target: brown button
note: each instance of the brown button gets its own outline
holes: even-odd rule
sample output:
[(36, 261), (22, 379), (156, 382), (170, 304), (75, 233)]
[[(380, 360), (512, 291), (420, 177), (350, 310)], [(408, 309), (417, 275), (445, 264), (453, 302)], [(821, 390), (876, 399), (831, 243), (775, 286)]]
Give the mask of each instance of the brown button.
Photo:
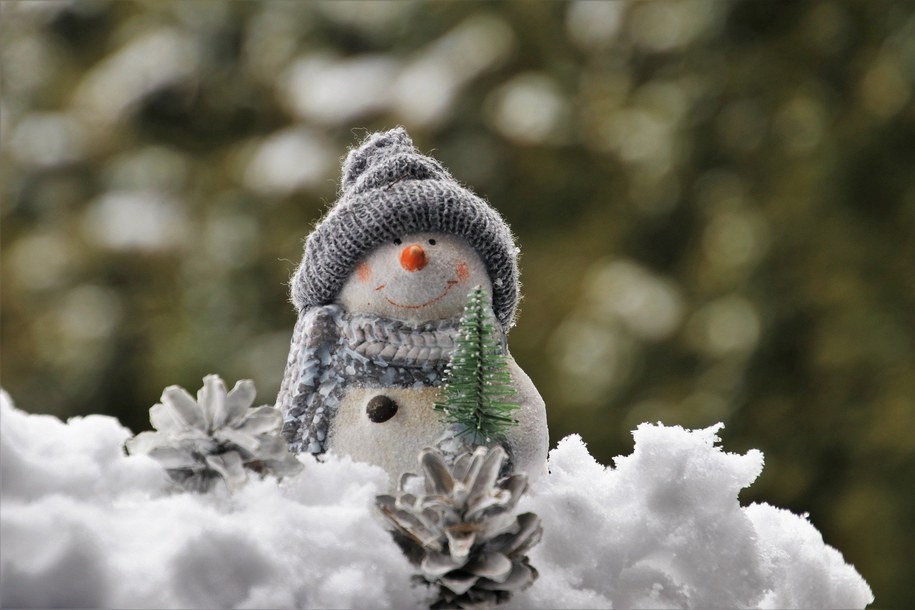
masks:
[(390, 398), (384, 395), (378, 395), (369, 400), (366, 408), (366, 412), (370, 420), (375, 423), (382, 423), (392, 418), (396, 413), (398, 409), (397, 403)]

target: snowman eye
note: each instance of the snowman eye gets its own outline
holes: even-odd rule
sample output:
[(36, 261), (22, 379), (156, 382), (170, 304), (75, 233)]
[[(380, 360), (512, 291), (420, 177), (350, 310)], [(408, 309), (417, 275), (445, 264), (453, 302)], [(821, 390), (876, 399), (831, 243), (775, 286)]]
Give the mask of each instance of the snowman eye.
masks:
[(402, 240), (399, 238), (397, 238), (393, 240), (394, 245), (400, 245), (402, 244)]
[(436, 244), (436, 240), (434, 239), (429, 239), (428, 242), (430, 245), (434, 245)]

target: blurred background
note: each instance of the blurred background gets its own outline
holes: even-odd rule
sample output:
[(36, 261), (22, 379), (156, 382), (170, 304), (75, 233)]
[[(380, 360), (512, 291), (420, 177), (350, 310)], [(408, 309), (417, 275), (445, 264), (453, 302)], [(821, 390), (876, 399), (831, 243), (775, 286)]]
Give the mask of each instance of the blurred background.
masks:
[(547, 401), (552, 441), (579, 432), (602, 463), (632, 450), (631, 429), (645, 421), (701, 427), (724, 421), (723, 446), (730, 451), (763, 450), (767, 468), (741, 501), (764, 501), (810, 515), (810, 519), (874, 587), (877, 607), (915, 607), (915, 119), (915, 4), (909, 1), (803, 2), (691, 2), (422, 3), (418, 2), (1, 2), (0, 7), (0, 182), (2, 201), (2, 383), (20, 408), (65, 417), (101, 412), (116, 416), (135, 432), (148, 428), (148, 409), (170, 383), (196, 391), (206, 373), (256, 380), (260, 403), (274, 402), (296, 314), (287, 300), (287, 280), (301, 256), (302, 239), (335, 198), (341, 156), (368, 131), (404, 124), (421, 150), (430, 153), (507, 217), (519, 239), (525, 296), (510, 348)]

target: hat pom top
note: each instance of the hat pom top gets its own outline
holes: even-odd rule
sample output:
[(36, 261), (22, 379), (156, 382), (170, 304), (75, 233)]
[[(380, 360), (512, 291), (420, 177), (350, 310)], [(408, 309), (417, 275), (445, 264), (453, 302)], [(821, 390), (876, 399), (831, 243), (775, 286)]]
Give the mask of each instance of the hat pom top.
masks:
[(410, 137), (401, 126), (388, 131), (371, 134), (358, 146), (349, 152), (344, 162), (341, 180), (341, 190), (345, 193), (360, 193), (375, 188), (385, 187), (404, 180), (447, 179), (451, 176), (437, 161), (421, 154), (416, 150)]

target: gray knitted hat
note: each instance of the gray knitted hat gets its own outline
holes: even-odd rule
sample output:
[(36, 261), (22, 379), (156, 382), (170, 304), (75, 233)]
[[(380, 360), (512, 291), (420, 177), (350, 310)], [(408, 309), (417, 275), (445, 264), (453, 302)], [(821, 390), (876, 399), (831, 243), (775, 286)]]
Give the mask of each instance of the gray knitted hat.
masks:
[(493, 287), (493, 309), (505, 332), (511, 326), (519, 296), (517, 252), (510, 229), (500, 215), (483, 200), (457, 183), (437, 161), (418, 152), (404, 129), (396, 128), (390, 131), (371, 134), (357, 147), (350, 151), (343, 164), (340, 197), (306, 240), (303, 258), (292, 280), (291, 293), (293, 302), (300, 311), (332, 302), (360, 259), (379, 244), (416, 232), (440, 232), (462, 237), (477, 251), (487, 268)]

